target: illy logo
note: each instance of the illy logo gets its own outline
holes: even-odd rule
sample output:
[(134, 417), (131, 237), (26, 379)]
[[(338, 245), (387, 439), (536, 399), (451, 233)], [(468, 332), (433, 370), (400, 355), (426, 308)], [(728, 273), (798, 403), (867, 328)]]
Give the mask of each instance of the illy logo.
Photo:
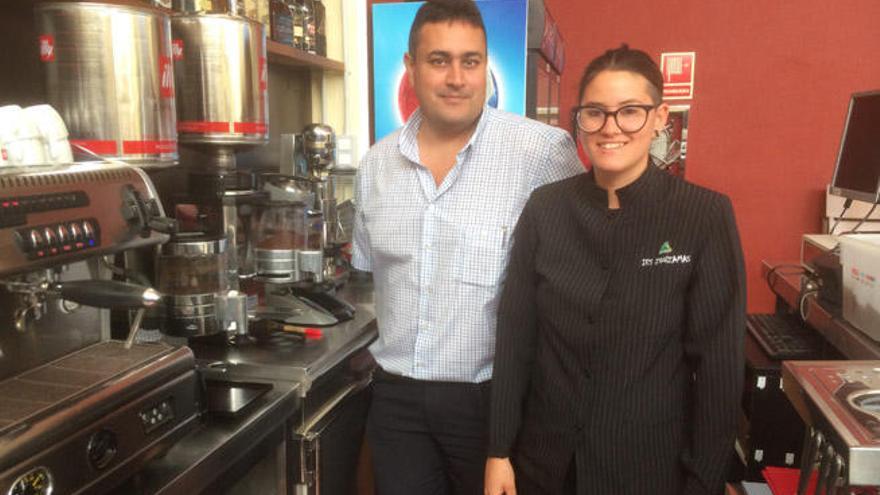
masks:
[(178, 61), (183, 59), (184, 55), (184, 51), (183, 40), (179, 39), (172, 40), (172, 56), (174, 61)]
[(171, 60), (167, 57), (160, 57), (160, 88), (161, 96), (165, 98), (174, 98), (174, 86)]
[(40, 55), (41, 61), (46, 62), (50, 62), (55, 60), (54, 36), (50, 35), (42, 35), (39, 37), (40, 47)]

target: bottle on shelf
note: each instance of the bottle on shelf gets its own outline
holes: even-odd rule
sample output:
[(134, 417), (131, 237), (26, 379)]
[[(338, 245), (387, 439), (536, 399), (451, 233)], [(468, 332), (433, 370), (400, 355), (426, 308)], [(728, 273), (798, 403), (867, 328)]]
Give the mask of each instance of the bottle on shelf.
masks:
[(293, 46), (298, 49), (303, 50), (305, 49), (305, 28), (304, 21), (305, 13), (305, 8), (299, 0), (295, 0), (291, 2), (291, 6), (293, 26)]
[(323, 0), (314, 0), (314, 12), (316, 31), (316, 51), (318, 55), (325, 57), (327, 56), (326, 23), (326, 8), (322, 1)]
[(174, 9), (180, 12), (190, 13), (227, 14), (244, 16), (246, 13), (246, 8), (243, 0), (173, 0), (172, 4)]
[(271, 25), (270, 34), (272, 40), (281, 43), (289, 45), (293, 45), (293, 36), (294, 32), (290, 7), (286, 1), (282, 0), (270, 0), (270, 21)]
[(301, 0), (303, 9), (303, 25), (304, 35), (303, 50), (312, 54), (317, 54), (316, 29), (314, 10), (314, 4), (313, 0)]

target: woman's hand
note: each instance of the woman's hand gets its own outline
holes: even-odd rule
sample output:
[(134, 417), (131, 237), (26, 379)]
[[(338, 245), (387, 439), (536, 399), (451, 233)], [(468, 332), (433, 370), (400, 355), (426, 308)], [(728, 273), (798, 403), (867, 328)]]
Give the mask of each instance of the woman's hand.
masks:
[(509, 458), (500, 458), (490, 457), (487, 461), (485, 470), (484, 495), (516, 495), (516, 491), (514, 477), (514, 471)]

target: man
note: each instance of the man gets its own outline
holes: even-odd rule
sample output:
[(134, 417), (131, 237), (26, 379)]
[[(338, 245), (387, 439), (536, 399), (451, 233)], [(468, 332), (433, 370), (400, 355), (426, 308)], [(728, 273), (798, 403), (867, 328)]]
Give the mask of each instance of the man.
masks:
[(379, 338), (370, 348), (378, 363), (368, 428), (379, 495), (482, 494), (487, 437), (488, 381), (492, 373), (497, 303), (513, 230), (525, 201), (535, 187), (583, 172), (571, 139), (564, 131), (485, 106), (487, 71), (486, 34), (480, 14), (472, 0), (433, 0), (420, 7), (410, 33), (408, 52), (404, 57), (407, 73), (421, 106), (403, 127), (375, 145), (364, 159), (358, 172), (355, 195), (358, 207), (354, 239), (353, 266), (373, 273)]

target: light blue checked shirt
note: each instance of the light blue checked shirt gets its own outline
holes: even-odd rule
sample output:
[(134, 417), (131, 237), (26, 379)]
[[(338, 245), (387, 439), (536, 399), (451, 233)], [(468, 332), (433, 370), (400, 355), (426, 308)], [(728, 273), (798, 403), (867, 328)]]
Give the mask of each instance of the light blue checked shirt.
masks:
[(418, 110), (405, 125), (373, 146), (364, 158), (357, 173), (355, 196), (357, 205), (352, 262), (356, 269), (373, 272), (379, 336), (370, 349), (379, 364), (388, 372), (423, 380), (477, 382), (491, 378), (495, 343), (496, 311), (510, 248), (512, 231), (530, 194), (536, 187), (584, 172), (571, 138), (562, 130), (523, 117), (486, 107), (470, 140), (457, 155), (456, 163), (438, 187), (428, 169), (420, 163), (417, 136), (422, 117)]

